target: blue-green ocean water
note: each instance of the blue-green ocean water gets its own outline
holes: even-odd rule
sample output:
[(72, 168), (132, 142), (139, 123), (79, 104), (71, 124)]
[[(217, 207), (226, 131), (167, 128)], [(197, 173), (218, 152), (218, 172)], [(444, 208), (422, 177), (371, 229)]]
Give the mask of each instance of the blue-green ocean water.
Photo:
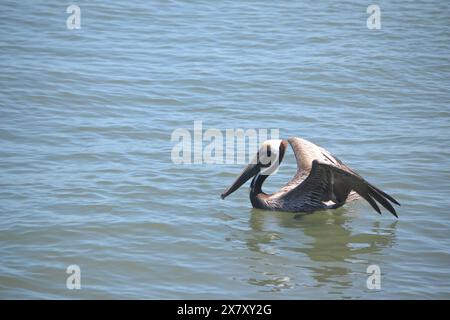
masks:
[[(0, 298), (117, 298), (209, 298), (320, 299), (450, 298), (450, 163), (449, 159), (450, 99), (450, 9), (448, 1), (377, 1), (381, 9), (381, 30), (367, 29), (367, 1), (49, 1), (29, 1), (0, 1)], [(204, 128), (278, 128), (282, 137), (299, 136), (320, 144), (402, 203), (398, 220), (386, 212), (381, 217), (363, 200), (335, 210), (300, 217), (290, 214), (252, 210), (245, 187), (223, 201), (218, 197), (240, 171), (242, 165), (178, 165), (171, 162), (171, 133), (178, 128), (192, 129), (194, 121), (202, 121)], [(296, 171), (291, 149), (277, 174), (266, 182), (266, 191), (275, 191)], [(81, 267), (81, 290), (66, 289), (66, 267), (73, 264)], [(81, 9), (81, 30), (69, 30), (66, 26), (68, 4), (77, 4)], [(381, 290), (367, 289), (367, 266), (374, 264), (381, 268)]]

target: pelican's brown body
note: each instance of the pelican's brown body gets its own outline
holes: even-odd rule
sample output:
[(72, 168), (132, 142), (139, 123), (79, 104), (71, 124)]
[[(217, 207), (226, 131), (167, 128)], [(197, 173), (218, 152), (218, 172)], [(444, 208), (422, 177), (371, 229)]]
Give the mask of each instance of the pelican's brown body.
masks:
[[(356, 199), (361, 195), (377, 212), (381, 213), (377, 202), (397, 217), (396, 211), (390, 202), (400, 205), (395, 199), (366, 181), (361, 176), (341, 162), (340, 160), (324, 149), (304, 139), (293, 137), (286, 140), (269, 140), (265, 142), (255, 158), (254, 163), (249, 164), (229, 189), (220, 196), (224, 198), (236, 190), (244, 183), (253, 177), (250, 192), (250, 200), (254, 208), (294, 212), (312, 212), (317, 210), (338, 208), (348, 202)], [(278, 191), (272, 194), (267, 194), (262, 191), (262, 185), (271, 172), (263, 172), (267, 170), (277, 168), (282, 159), (289, 143), (293, 149), (297, 162), (297, 173), (289, 182)]]

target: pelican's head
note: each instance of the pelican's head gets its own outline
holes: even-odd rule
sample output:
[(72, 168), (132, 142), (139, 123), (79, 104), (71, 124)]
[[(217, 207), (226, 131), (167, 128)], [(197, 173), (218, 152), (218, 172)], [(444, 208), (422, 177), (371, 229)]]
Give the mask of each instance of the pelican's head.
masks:
[(221, 194), (221, 198), (223, 199), (235, 191), (251, 178), (257, 175), (265, 175), (267, 176), (275, 172), (282, 160), (286, 150), (288, 142), (285, 140), (274, 139), (270, 140), (266, 140), (262, 145), (253, 159), (242, 172), (235, 181), (225, 192)]

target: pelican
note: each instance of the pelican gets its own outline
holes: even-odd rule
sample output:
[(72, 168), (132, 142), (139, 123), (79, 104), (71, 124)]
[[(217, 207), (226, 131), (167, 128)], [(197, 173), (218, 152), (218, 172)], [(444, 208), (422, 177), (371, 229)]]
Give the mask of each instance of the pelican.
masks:
[[(328, 151), (307, 140), (293, 136), (287, 140), (268, 140), (264, 142), (254, 158), (247, 166), (228, 189), (220, 195), (223, 200), (252, 178), (250, 190), (250, 200), (254, 208), (279, 211), (310, 213), (319, 210), (339, 208), (348, 202), (362, 197), (381, 215), (381, 211), (377, 202), (398, 218), (397, 214), (391, 203), (400, 205), (395, 199), (370, 183)], [(278, 191), (272, 194), (267, 194), (262, 191), (262, 185), (269, 175), (276, 171), (285, 154), (288, 144), (292, 147), (297, 163), (297, 171), (294, 177)]]

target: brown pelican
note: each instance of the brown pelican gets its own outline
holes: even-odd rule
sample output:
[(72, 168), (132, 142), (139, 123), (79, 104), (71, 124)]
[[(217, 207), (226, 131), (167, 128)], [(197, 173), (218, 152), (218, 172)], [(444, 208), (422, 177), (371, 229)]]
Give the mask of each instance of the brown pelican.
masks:
[[(251, 178), (250, 200), (254, 208), (280, 211), (299, 212), (312, 212), (316, 210), (333, 209), (340, 207), (349, 201), (362, 197), (381, 215), (381, 212), (377, 202), (398, 218), (395, 210), (390, 202), (400, 205), (394, 198), (374, 186), (326, 150), (304, 139), (292, 137), (287, 140), (268, 140), (264, 142), (253, 160), (243, 171), (229, 188), (221, 196), (222, 200), (235, 191)], [(288, 143), (292, 146), (297, 162), (297, 173), (287, 184), (278, 191), (272, 194), (267, 194), (262, 191), (262, 185), (266, 178), (277, 169), (284, 156)]]

